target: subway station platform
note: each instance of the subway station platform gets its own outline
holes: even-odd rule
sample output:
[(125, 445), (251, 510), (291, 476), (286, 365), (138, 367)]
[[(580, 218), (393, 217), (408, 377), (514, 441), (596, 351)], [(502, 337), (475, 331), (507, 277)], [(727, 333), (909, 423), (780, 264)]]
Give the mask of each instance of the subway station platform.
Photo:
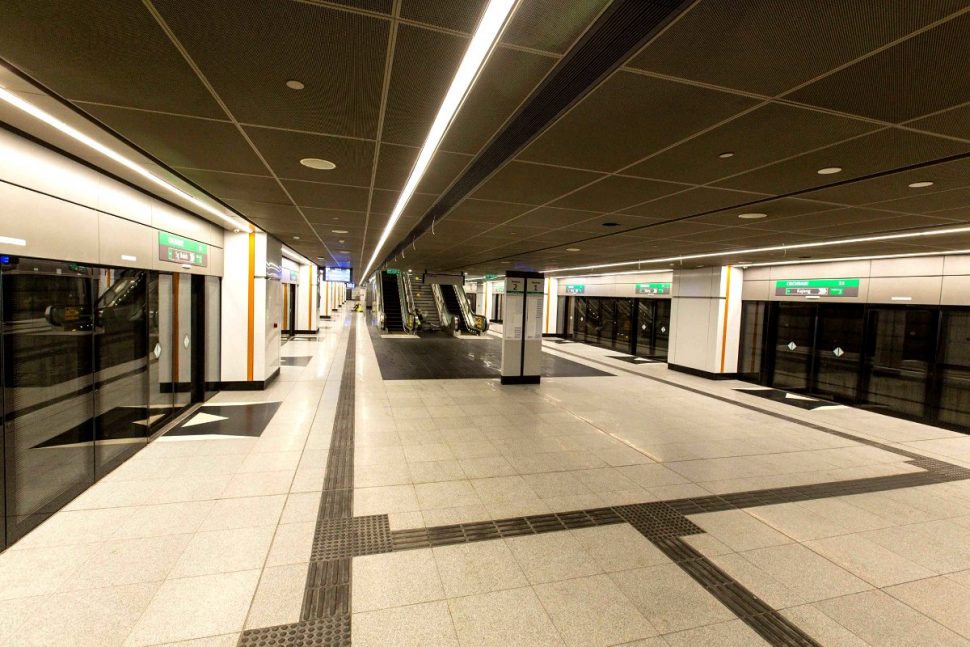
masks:
[(429, 379), (399, 379), (383, 370), (389, 346), (407, 340), (381, 340), (368, 333), (363, 315), (345, 310), (315, 335), (302, 335), (283, 344), (282, 376), (263, 392), (220, 392), (178, 427), (155, 441), (0, 555), (0, 644), (231, 647), (238, 645), (497, 645), (623, 645), (643, 647), (717, 645), (968, 645), (970, 637), (970, 436), (832, 404), (804, 407), (805, 398), (750, 392), (752, 385), (729, 380), (711, 381), (673, 372), (660, 362), (635, 363), (607, 350), (550, 339), (543, 342), (547, 360), (572, 362), (586, 370), (543, 378), (540, 386), (500, 386), (497, 378), (425, 375)]

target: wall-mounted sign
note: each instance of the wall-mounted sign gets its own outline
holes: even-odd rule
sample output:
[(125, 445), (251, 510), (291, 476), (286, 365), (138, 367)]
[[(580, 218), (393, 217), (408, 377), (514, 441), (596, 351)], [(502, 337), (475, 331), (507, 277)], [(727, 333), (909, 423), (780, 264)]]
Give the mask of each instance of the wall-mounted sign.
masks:
[(497, 294), (501, 294), (505, 293), (505, 286), (504, 282), (500, 282), (502, 283), (497, 283), (493, 284), (493, 288), (495, 293)]
[(654, 283), (636, 284), (635, 290), (636, 294), (651, 295), (666, 295), (671, 293), (671, 283), (667, 282), (662, 282), (660, 283)]
[(183, 264), (189, 264), (206, 268), (208, 261), (208, 245), (200, 242), (160, 231), (158, 237), (159, 259), (165, 261)]
[(809, 296), (832, 297), (855, 297), (859, 295), (860, 279), (809, 279), (807, 280), (780, 280), (775, 282), (775, 296)]
[(396, 275), (400, 274), (400, 270), (391, 268), (391, 269), (384, 270), (389, 274), (394, 275)]
[(585, 285), (581, 284), (566, 284), (565, 287), (566, 294), (584, 294), (585, 290)]
[(492, 280), (498, 278), (498, 274), (485, 274), (484, 277), (485, 280)]

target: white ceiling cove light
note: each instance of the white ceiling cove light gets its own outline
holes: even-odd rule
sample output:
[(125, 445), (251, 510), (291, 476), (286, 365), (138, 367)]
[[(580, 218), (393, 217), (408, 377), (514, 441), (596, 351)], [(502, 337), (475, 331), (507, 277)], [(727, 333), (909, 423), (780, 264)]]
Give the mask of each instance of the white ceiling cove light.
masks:
[(187, 201), (196, 207), (222, 220), (232, 227), (248, 231), (255, 231), (254, 227), (240, 217), (230, 214), (195, 197), (151, 172), (146, 168), (96, 140), (0, 86), (0, 99), (14, 107), (51, 126), (82, 144), (130, 170), (159, 187)]
[(4, 236), (0, 236), (0, 244), (5, 244), (19, 246), (26, 246), (27, 242), (25, 239), (16, 238)]
[(908, 188), (925, 188), (934, 185), (934, 182), (930, 181), (919, 181), (908, 184)]
[(818, 170), (817, 173), (820, 175), (827, 175), (836, 174), (844, 170), (840, 167), (826, 167)]
[(767, 217), (767, 214), (763, 213), (743, 213), (738, 215), (738, 218), (743, 219), (762, 219)]
[(425, 173), (433, 156), (482, 68), (498, 40), (518, 0), (490, 0), (471, 40), (409, 176), (373, 252), (372, 256), (361, 276), (367, 277), (378, 256)]

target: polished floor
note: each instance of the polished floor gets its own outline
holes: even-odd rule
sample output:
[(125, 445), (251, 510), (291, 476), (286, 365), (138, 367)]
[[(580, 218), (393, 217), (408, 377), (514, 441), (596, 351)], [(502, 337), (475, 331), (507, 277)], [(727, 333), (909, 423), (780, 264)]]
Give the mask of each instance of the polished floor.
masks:
[[(970, 645), (970, 437), (847, 407), (802, 408), (776, 395), (745, 393), (750, 384), (710, 381), (675, 373), (658, 363), (634, 364), (594, 346), (543, 342), (549, 354), (611, 375), (544, 378), (540, 386), (502, 387), (495, 378), (385, 380), (362, 315), (346, 312), (328, 322), (316, 340), (292, 339), (282, 348), (285, 356), (312, 358), (304, 365), (283, 365), (280, 379), (264, 392), (221, 392), (190, 432), (159, 439), (0, 556), (0, 645), (183, 645), (197, 647), (248, 645), (623, 645), (643, 647), (715, 645)], [(269, 403), (280, 403), (268, 423), (261, 420)]]

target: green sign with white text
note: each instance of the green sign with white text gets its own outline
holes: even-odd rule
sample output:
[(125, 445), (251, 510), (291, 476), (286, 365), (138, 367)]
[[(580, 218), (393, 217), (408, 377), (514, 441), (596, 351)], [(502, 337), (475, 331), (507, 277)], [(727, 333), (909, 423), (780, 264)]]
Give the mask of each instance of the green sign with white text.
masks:
[(160, 231), (158, 237), (159, 259), (166, 261), (183, 264), (188, 264), (203, 267), (207, 266), (208, 258), (208, 244)]
[(780, 280), (775, 282), (775, 296), (809, 296), (832, 297), (855, 297), (859, 295), (860, 279), (807, 279), (805, 280)]
[(635, 290), (636, 294), (651, 295), (668, 295), (671, 291), (671, 283), (667, 282), (662, 283), (656, 283), (636, 284), (636, 288)]
[(566, 294), (584, 294), (585, 289), (585, 285), (581, 284), (567, 284), (565, 287)]

